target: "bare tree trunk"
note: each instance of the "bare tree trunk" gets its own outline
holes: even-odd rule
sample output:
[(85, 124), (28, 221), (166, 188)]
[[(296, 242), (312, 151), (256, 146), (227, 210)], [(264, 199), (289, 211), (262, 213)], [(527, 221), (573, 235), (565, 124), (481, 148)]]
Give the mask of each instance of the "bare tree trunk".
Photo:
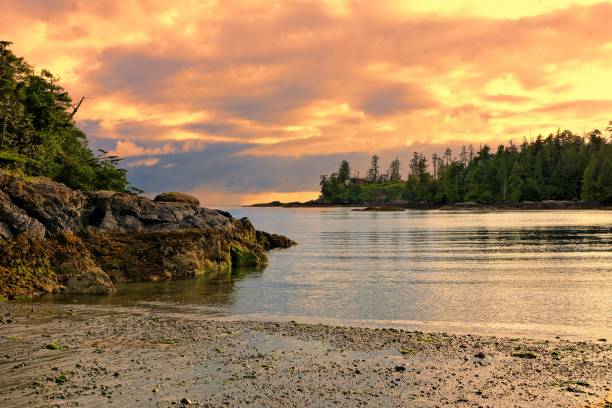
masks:
[(70, 115), (71, 120), (75, 115), (83, 102), (85, 98), (85, 96), (82, 96), (80, 100), (77, 105), (73, 107), (73, 111)]
[[(6, 105), (6, 109), (2, 109), (1, 111), (4, 112), (4, 117), (2, 133), (0, 135), (0, 150), (3, 146), (7, 127), (8, 115), (8, 107), (9, 105), (7, 101)], [(6, 100), (8, 98), (8, 94), (7, 96)]]

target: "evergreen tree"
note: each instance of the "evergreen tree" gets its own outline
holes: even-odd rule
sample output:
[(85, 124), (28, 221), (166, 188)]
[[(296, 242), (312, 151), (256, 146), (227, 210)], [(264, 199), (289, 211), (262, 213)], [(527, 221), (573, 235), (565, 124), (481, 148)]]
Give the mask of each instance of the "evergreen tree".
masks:
[[(569, 200), (580, 199), (612, 203), (612, 141), (602, 135), (600, 131), (595, 130), (582, 137), (566, 130), (530, 141), (524, 139), (520, 145), (511, 142), (505, 146), (500, 144), (494, 153), (486, 144), (476, 152), (471, 152), (470, 146), (462, 149), (458, 159), (453, 159), (449, 147), (441, 156), (436, 153), (432, 154), (432, 165), (433, 177), (428, 170), (427, 159), (420, 152), (414, 152), (409, 163), (409, 176), (402, 190), (396, 190), (399, 165), (397, 158), (392, 162), (388, 176), (378, 173), (378, 156), (373, 156), (372, 165), (366, 182), (353, 180), (347, 187), (337, 181), (338, 175), (332, 174), (326, 181), (324, 198), (332, 202), (345, 202), (382, 201), (395, 200), (399, 197), (409, 201), (441, 204), (468, 201), (487, 203), (507, 201), (513, 202), (551, 200)], [(606, 130), (612, 135), (612, 121)]]
[(103, 154), (97, 156), (88, 148), (86, 135), (77, 127), (73, 119), (76, 109), (72, 105), (72, 100), (49, 71), (43, 70), (38, 73), (22, 58), (15, 56), (10, 49), (11, 42), (0, 41), (0, 168), (31, 176), (45, 176), (76, 189), (89, 190), (99, 189), (125, 191), (130, 189), (126, 177), (126, 171), (118, 166), (121, 159)]
[(340, 182), (346, 182), (350, 179), (351, 175), (351, 170), (348, 161), (344, 160), (342, 160), (338, 172), (338, 178)]
[(400, 160), (396, 157), (391, 163), (390, 165), (389, 172), (389, 180), (392, 181), (401, 181), (401, 164)]
[(371, 182), (378, 182), (380, 173), (379, 170), (379, 158), (376, 154), (371, 157), (371, 166), (368, 172), (367, 179)]

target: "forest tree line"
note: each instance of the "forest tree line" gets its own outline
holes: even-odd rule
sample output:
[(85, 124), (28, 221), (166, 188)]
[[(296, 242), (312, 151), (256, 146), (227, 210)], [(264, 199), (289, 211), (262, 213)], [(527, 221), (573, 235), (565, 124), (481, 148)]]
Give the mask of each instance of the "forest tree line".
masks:
[(414, 152), (408, 163), (408, 174), (406, 180), (401, 177), (402, 164), (398, 158), (393, 159), (386, 171), (381, 170), (380, 158), (376, 155), (372, 156), (370, 168), (365, 177), (361, 178), (355, 174), (346, 160), (342, 161), (337, 172), (320, 177), (321, 200), (331, 203), (344, 203), (407, 201), (413, 203), (444, 204), (462, 202), (492, 203), (555, 200), (576, 200), (612, 202), (612, 121), (606, 129), (608, 137), (596, 129), (581, 137), (568, 130), (516, 144), (500, 145), (495, 152), (487, 145), (476, 151), (470, 146), (464, 146), (456, 157), (449, 147), (443, 154), (434, 153), (430, 159), (419, 152)]
[(38, 72), (22, 58), (15, 55), (10, 49), (11, 42), (0, 40), (0, 168), (11, 172), (28, 176), (45, 176), (75, 189), (94, 190), (137, 191), (128, 185), (126, 171), (118, 166), (120, 159), (101, 150), (96, 156), (88, 147), (86, 135), (75, 125), (74, 117), (83, 99), (75, 105), (67, 92), (59, 85), (51, 73), (46, 70)]

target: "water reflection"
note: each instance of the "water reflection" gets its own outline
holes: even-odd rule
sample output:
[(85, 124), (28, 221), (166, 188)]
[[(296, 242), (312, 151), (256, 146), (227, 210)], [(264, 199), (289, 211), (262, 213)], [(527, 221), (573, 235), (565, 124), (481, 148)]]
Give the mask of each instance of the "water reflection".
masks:
[(235, 268), (230, 272), (223, 272), (209, 275), (195, 279), (157, 282), (140, 282), (116, 284), (117, 292), (114, 296), (73, 295), (49, 295), (41, 298), (41, 302), (56, 303), (81, 303), (101, 305), (138, 306), (163, 307), (189, 304), (196, 305), (206, 304), (207, 311), (221, 313), (230, 309), (235, 302), (234, 288), (237, 283), (248, 277), (256, 279), (263, 272), (258, 268)]
[(353, 212), (346, 208), (306, 209), (235, 208), (229, 210), (237, 217), (248, 216), (258, 228), (287, 235), (299, 242), (299, 246), (271, 252), (269, 267), (262, 272), (243, 270), (236, 273), (189, 281), (131, 284), (119, 287), (119, 296), (105, 298), (64, 298), (59, 301), (130, 305), (137, 304), (163, 308), (169, 306), (191, 308), (203, 313), (310, 319), (314, 321), (369, 322), (373, 324), (383, 321), (445, 330), (455, 328), (471, 331), (493, 330), (510, 332), (589, 335), (612, 337), (612, 213), (603, 211), (471, 212), (408, 211), (396, 213)]

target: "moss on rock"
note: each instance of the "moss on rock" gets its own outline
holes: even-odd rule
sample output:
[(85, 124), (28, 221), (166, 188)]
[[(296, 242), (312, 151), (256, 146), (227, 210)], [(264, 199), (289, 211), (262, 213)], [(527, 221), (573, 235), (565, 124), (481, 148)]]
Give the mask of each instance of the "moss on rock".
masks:
[(0, 296), (11, 298), (61, 291), (72, 293), (113, 293), (115, 282), (177, 279), (188, 278), (205, 274), (231, 271), (232, 267), (263, 267), (268, 263), (264, 250), (292, 245), (293, 241), (281, 236), (257, 231), (248, 219), (235, 220), (229, 213), (198, 207), (193, 199), (175, 192), (157, 200), (181, 203), (169, 205), (129, 194), (102, 191), (82, 193), (45, 178), (28, 181), (12, 175), (0, 175)]
[(261, 250), (261, 248), (253, 245), (249, 246), (238, 242), (233, 242), (231, 245), (231, 257), (232, 265), (236, 267), (246, 267), (244, 266), (261, 267), (267, 265), (267, 259)]

